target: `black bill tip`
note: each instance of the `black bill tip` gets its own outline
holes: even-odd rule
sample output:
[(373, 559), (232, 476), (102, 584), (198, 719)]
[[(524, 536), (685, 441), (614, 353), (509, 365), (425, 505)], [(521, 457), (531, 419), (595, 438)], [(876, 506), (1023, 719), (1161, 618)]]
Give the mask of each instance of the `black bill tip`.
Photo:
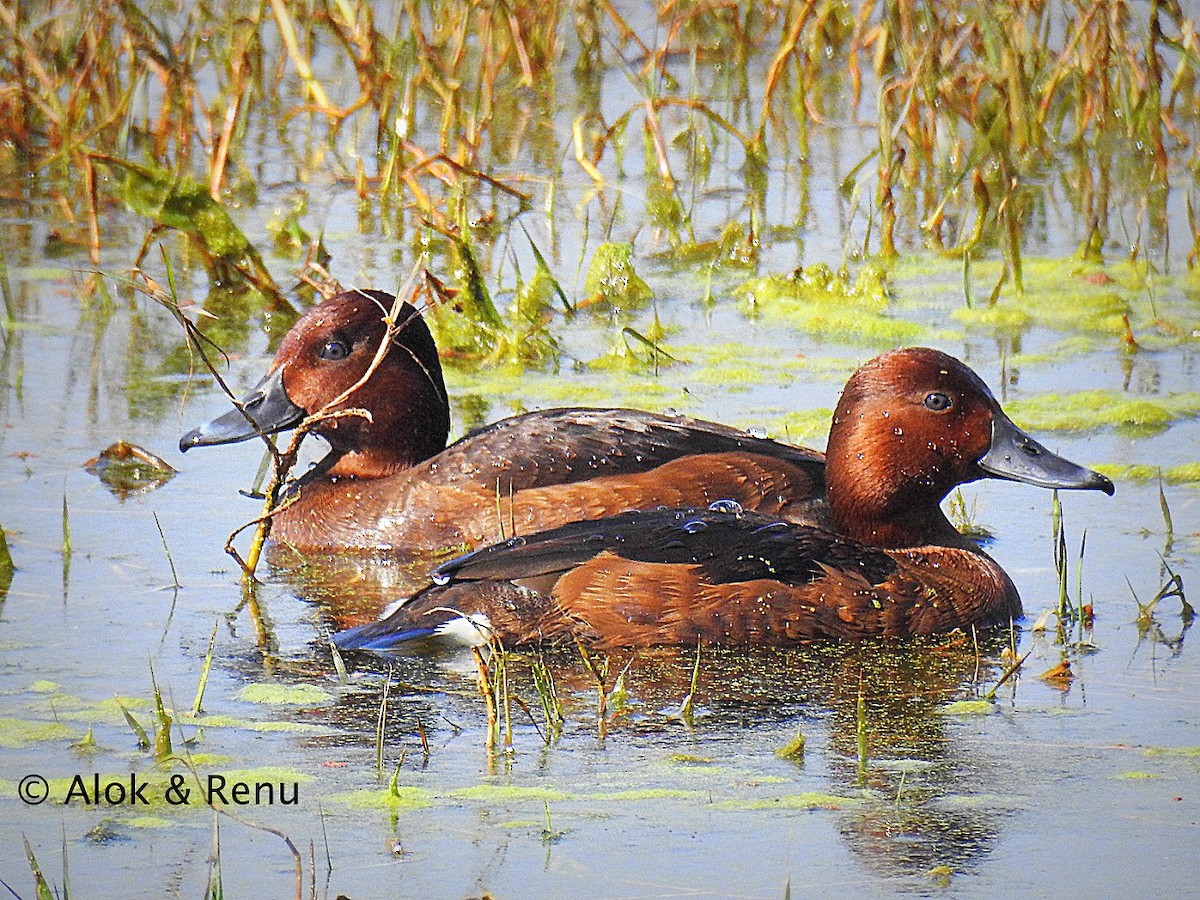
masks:
[(1000, 412), (993, 417), (993, 432), (991, 445), (988, 451), (976, 464), (988, 476), (1022, 482), (1048, 488), (1070, 490), (1098, 490), (1110, 496), (1114, 494), (1115, 488), (1111, 479), (1095, 471), (1076, 464), (1048, 450), (1020, 429)]

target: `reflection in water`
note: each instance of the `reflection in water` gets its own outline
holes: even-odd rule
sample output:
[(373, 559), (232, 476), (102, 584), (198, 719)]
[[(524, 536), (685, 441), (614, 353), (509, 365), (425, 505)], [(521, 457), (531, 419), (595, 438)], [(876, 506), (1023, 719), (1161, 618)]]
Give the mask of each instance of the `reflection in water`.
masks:
[(14, 566), (8, 546), (7, 539), (1, 527), (0, 529), (0, 604), (6, 598), (14, 576)]
[[(998, 811), (992, 798), (976, 805), (970, 798), (987, 792), (986, 759), (963, 757), (947, 730), (948, 718), (940, 711), (945, 704), (975, 690), (997, 673), (996, 660), (1007, 636), (998, 629), (986, 644), (987, 659), (980, 659), (969, 637), (952, 636), (918, 645), (849, 648), (838, 673), (834, 711), (833, 744), (839, 755), (833, 768), (846, 784), (862, 778), (881, 800), (843, 823), (842, 834), (864, 863), (882, 875), (915, 875), (945, 866), (960, 871), (986, 851), (996, 836)], [(862, 776), (857, 756), (860, 728), (865, 729), (867, 761)], [(863, 704), (855, 702), (858, 689), (862, 691)]]
[(453, 553), (437, 554), (417, 553), (406, 556), (396, 554), (332, 553), (307, 552), (303, 555), (282, 545), (272, 545), (267, 558), (273, 569), (272, 579), (286, 583), (301, 600), (319, 603), (324, 617), (333, 631), (376, 619), (389, 604), (409, 596), (429, 583), (430, 574), (437, 565), (450, 557)]
[(164, 485), (177, 474), (176, 470), (157, 455), (141, 447), (119, 439), (82, 465), (85, 470), (99, 479), (115, 497), (123, 501), (129, 496), (148, 492)]

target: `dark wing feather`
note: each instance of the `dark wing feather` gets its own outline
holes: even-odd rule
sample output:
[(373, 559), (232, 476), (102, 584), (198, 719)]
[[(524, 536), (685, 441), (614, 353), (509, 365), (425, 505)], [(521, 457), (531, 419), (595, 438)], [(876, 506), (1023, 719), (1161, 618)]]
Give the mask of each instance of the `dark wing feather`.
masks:
[(819, 485), (824, 483), (824, 454), (759, 437), (728, 426), (687, 417), (662, 415), (631, 409), (565, 408), (534, 412), (504, 419), (469, 433), (437, 457), (443, 479), (460, 470), (487, 484), (500, 478), (506, 490), (518, 491), (549, 483), (567, 484), (606, 475), (647, 471), (672, 460), (691, 455), (736, 452), (751, 453), (787, 461), (809, 474)]
[(563, 573), (606, 551), (632, 561), (700, 566), (711, 583), (726, 584), (765, 578), (793, 585), (810, 584), (830, 569), (856, 573), (872, 584), (882, 584), (896, 569), (896, 562), (883, 551), (807, 526), (752, 513), (733, 513), (708, 509), (659, 510), (627, 512), (596, 521), (575, 523), (477, 550), (440, 566), (434, 576), (438, 583), (473, 581), (521, 581)]

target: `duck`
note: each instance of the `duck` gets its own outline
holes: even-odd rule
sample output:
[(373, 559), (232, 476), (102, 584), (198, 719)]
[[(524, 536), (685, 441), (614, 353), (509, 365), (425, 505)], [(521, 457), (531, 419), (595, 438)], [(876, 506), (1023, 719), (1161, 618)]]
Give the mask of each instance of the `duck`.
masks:
[(338, 648), (382, 651), (500, 644), (506, 647), (576, 640), (601, 649), (666, 645), (783, 645), (814, 640), (915, 636), (1010, 622), (1023, 615), (1019, 592), (1005, 570), (973, 541), (953, 527), (940, 505), (955, 487), (988, 477), (1056, 489), (1114, 492), (1112, 480), (1049, 451), (1012, 422), (980, 377), (962, 362), (938, 350), (918, 347), (890, 351), (864, 364), (848, 380), (832, 417), (825, 468), (830, 525), (804, 524), (727, 501), (706, 506), (630, 511), (593, 521), (571, 523), (483, 547), (438, 566), (430, 584), (380, 619), (333, 635)]
[(327, 454), (288, 487), (272, 523), (271, 540), (302, 552), (383, 551), (429, 552), (472, 549), (522, 532), (639, 509), (700, 505), (731, 498), (746, 508), (793, 520), (817, 520), (824, 514), (824, 455), (714, 422), (631, 409), (574, 407), (540, 410), (510, 417), (475, 430), (449, 446), (450, 409), (437, 347), (419, 310), (381, 290), (343, 290), (307, 311), (285, 335), (266, 374), (235, 408), (181, 436), (179, 449), (228, 444), (285, 431), (305, 422), (330, 445)]

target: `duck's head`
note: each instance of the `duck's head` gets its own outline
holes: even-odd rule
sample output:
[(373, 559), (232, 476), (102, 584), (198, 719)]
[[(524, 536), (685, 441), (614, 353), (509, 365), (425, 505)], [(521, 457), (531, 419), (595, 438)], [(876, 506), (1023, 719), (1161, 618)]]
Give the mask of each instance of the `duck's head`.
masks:
[(390, 340), (373, 372), (372, 366), (389, 332), (388, 319), (396, 299), (382, 291), (350, 290), (339, 294), (313, 308), (297, 321), (284, 338), (265, 377), (241, 400), (245, 415), (236, 408), (182, 436), (179, 449), (236, 442), (293, 428), (313, 413), (358, 409), (369, 415), (351, 414), (324, 419), (312, 429), (330, 442), (335, 459), (327, 472), (332, 476), (381, 477), (424, 460), (445, 449), (449, 428), (449, 408), (435, 343), (421, 315), (408, 303), (399, 304)]
[(1110, 479), (1050, 452), (1012, 423), (983, 381), (968, 366), (942, 352), (927, 348), (907, 348), (885, 353), (861, 367), (848, 382), (834, 414), (827, 454), (827, 479), (831, 507), (838, 530), (879, 547), (904, 547), (954, 539), (953, 530), (938, 505), (954, 487), (983, 478), (1001, 478), (1057, 489), (1115, 491)]

